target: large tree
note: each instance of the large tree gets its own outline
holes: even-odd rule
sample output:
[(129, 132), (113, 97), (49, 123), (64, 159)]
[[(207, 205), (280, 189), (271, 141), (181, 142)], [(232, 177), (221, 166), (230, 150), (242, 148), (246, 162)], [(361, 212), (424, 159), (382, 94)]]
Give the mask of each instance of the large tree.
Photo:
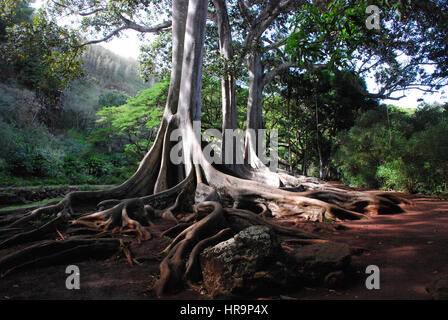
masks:
[[(226, 239), (250, 224), (262, 224), (271, 226), (276, 232), (296, 236), (312, 243), (317, 237), (304, 231), (282, 227), (263, 217), (264, 213), (271, 212), (273, 216), (295, 215), (318, 220), (329, 219), (362, 219), (373, 213), (399, 210), (398, 203), (402, 200), (391, 194), (378, 194), (349, 191), (317, 181), (305, 180), (284, 174), (253, 169), (243, 165), (240, 169), (245, 180), (222, 166), (219, 171), (207, 158), (201, 142), (201, 136), (195, 130), (195, 126), (201, 119), (201, 91), (202, 71), (208, 4), (207, 0), (173, 0), (171, 13), (172, 43), (172, 60), (169, 92), (160, 126), (153, 145), (132, 177), (120, 185), (109, 190), (74, 192), (70, 193), (60, 202), (31, 210), (19, 210), (2, 217), (1, 223), (6, 225), (0, 248), (26, 242), (44, 239), (53, 233), (55, 226), (67, 236), (65, 241), (43, 241), (15, 252), (0, 260), (0, 269), (3, 274), (20, 267), (57, 261), (80, 253), (94, 255), (120, 247), (132, 262), (126, 241), (111, 235), (117, 231), (135, 231), (139, 241), (152, 237), (147, 226), (158, 217), (179, 221), (177, 215), (181, 213), (188, 213), (170, 233), (176, 235), (165, 251), (166, 255), (160, 265), (160, 278), (154, 288), (158, 296), (188, 280), (198, 280), (198, 256), (204, 248)], [(73, 234), (102, 230), (102, 239), (95, 234), (79, 239)], [(261, 182), (263, 178), (272, 182), (272, 177), (281, 182), (281, 188)], [(268, 10), (277, 10), (282, 2), (273, 1)], [(44, 216), (53, 218), (36, 228), (36, 224)], [(172, 136), (175, 132), (180, 142), (172, 141)], [(231, 92), (228, 88), (224, 82), (222, 91)], [(182, 161), (175, 161), (180, 151)], [(100, 209), (91, 209), (96, 203)], [(132, 5), (136, 1), (123, 1)], [(305, 188), (306, 192), (296, 192)], [(99, 3), (94, 0), (91, 5)], [(117, 14), (121, 11), (111, 11)]]

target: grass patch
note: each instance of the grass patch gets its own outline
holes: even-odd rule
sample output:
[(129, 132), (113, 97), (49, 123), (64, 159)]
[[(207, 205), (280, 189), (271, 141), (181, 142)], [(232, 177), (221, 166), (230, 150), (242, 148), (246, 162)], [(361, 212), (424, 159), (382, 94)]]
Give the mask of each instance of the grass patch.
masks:
[(90, 191), (103, 190), (104, 188), (104, 186), (91, 185), (87, 184), (82, 184), (84, 185), (79, 185), (77, 186), (80, 191)]
[(25, 208), (30, 207), (42, 205), (55, 201), (59, 201), (63, 199), (64, 198), (53, 198), (51, 199), (47, 199), (31, 203), (22, 205), (17, 205), (6, 207), (0, 209), (0, 213), (3, 211), (15, 209)]

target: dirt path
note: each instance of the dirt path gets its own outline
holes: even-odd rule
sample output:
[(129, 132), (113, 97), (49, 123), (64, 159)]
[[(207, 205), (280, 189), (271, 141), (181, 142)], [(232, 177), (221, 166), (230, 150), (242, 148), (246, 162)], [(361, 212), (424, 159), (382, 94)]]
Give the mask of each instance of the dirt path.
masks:
[[(361, 247), (367, 250), (358, 256), (354, 256), (352, 262), (355, 272), (355, 278), (346, 288), (338, 290), (329, 290), (324, 288), (304, 289), (292, 296), (303, 299), (431, 299), (430, 295), (425, 291), (425, 286), (440, 275), (448, 273), (448, 201), (433, 200), (424, 197), (413, 199), (414, 205), (405, 206), (406, 213), (397, 215), (379, 216), (370, 220), (349, 222), (335, 225), (338, 228), (322, 228), (321, 232), (336, 241), (346, 242), (353, 247)], [(0, 299), (154, 299), (153, 295), (147, 290), (157, 275), (159, 262), (153, 254), (165, 247), (168, 242), (166, 238), (155, 238), (133, 248), (133, 252), (142, 263), (131, 267), (122, 258), (112, 257), (105, 261), (85, 261), (77, 263), (81, 274), (81, 290), (68, 290), (64, 287), (67, 276), (65, 272), (66, 266), (55, 266), (25, 271), (10, 275), (0, 280)], [(367, 290), (364, 284), (366, 276), (365, 269), (369, 265), (376, 265), (380, 268), (381, 290)], [(169, 297), (173, 299), (203, 299), (198, 292), (187, 290)], [(170, 226), (169, 223), (153, 230), (154, 235)], [(7, 253), (0, 251), (0, 257)]]
[[(378, 216), (370, 220), (354, 221), (342, 223), (346, 230), (333, 232), (332, 239), (343, 242), (355, 247), (361, 247), (367, 250), (359, 256), (353, 256), (352, 264), (358, 271), (358, 280), (345, 290), (336, 291), (322, 290), (310, 290), (300, 293), (301, 298), (309, 299), (432, 299), (426, 291), (426, 286), (440, 275), (448, 273), (448, 202), (421, 197), (412, 199), (415, 204), (403, 206), (405, 214)], [(380, 290), (367, 290), (365, 286), (365, 280), (368, 275), (364, 271), (368, 265), (377, 265), (380, 270)]]

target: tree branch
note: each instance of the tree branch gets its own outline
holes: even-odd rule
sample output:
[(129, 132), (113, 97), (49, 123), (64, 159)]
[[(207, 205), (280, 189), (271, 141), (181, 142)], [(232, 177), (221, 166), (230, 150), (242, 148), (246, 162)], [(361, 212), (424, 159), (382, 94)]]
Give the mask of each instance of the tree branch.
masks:
[(113, 31), (106, 36), (100, 39), (92, 40), (87, 41), (79, 45), (78, 47), (82, 47), (85, 46), (99, 43), (104, 42), (119, 34), (122, 31), (128, 29), (124, 26), (121, 27)]
[(166, 21), (154, 26), (149, 27), (140, 25), (129, 19), (120, 14), (120, 18), (124, 23), (127, 29), (131, 29), (139, 32), (146, 33), (154, 33), (168, 28), (172, 26), (172, 21)]
[(266, 73), (263, 77), (263, 86), (272, 81), (274, 77), (275, 77), (283, 71), (293, 67), (297, 67), (297, 64), (293, 62), (286, 62), (288, 63), (284, 63), (278, 66)]
[[(287, 62), (277, 66), (268, 72), (263, 76), (263, 86), (267, 84), (271, 81), (280, 73), (288, 69), (298, 67), (297, 63), (293, 62)], [(307, 67), (311, 70), (314, 71), (324, 69), (328, 66), (325, 64), (312, 64)]]
[(253, 19), (250, 14), (249, 8), (245, 0), (238, 0), (238, 6), (242, 15), (243, 19), (244, 20), (249, 24), (251, 24), (253, 20)]
[(78, 46), (80, 47), (100, 43), (108, 40), (115, 36), (119, 35), (120, 32), (124, 30), (131, 29), (139, 32), (146, 33), (154, 33), (171, 27), (172, 23), (171, 21), (167, 21), (157, 25), (150, 27), (142, 26), (120, 15), (120, 18), (124, 21), (124, 25), (114, 30), (104, 37), (100, 39), (90, 40), (83, 43)]
[(275, 42), (271, 42), (267, 39), (263, 39), (266, 41), (270, 43), (270, 45), (264, 47), (263, 50), (265, 52), (275, 49), (279, 48), (280, 47), (286, 43), (288, 39), (288, 37), (285, 37)]

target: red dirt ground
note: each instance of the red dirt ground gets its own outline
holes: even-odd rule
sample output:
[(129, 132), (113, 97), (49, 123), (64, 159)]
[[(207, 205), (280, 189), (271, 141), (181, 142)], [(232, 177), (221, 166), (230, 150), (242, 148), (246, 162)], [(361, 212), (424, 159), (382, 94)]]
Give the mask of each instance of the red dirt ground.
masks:
[[(352, 279), (343, 289), (331, 290), (324, 288), (305, 288), (294, 294), (288, 294), (288, 298), (312, 299), (432, 299), (424, 287), (441, 275), (448, 273), (448, 201), (437, 200), (424, 197), (413, 197), (414, 205), (404, 205), (405, 214), (376, 216), (369, 220), (338, 223), (299, 223), (306, 228), (318, 232), (335, 241), (347, 243), (354, 248), (362, 248), (352, 260), (353, 272)], [(104, 261), (86, 261), (75, 263), (80, 269), (81, 290), (67, 290), (64, 285), (68, 275), (65, 272), (66, 265), (29, 270), (11, 274), (0, 280), (0, 299), (155, 299), (148, 289), (159, 274), (158, 263), (155, 253), (167, 246), (168, 239), (157, 237), (157, 233), (169, 227), (171, 223), (165, 223), (152, 230), (155, 238), (131, 249), (133, 254), (142, 264), (129, 266), (123, 258), (116, 256)], [(380, 269), (381, 288), (377, 290), (367, 290), (364, 283), (367, 276), (364, 269), (369, 265), (377, 265)], [(192, 290), (185, 290), (165, 298), (169, 299), (205, 299), (205, 296)], [(5, 252), (0, 251), (0, 256), (4, 256)], [(270, 297), (276, 299), (285, 297)]]

